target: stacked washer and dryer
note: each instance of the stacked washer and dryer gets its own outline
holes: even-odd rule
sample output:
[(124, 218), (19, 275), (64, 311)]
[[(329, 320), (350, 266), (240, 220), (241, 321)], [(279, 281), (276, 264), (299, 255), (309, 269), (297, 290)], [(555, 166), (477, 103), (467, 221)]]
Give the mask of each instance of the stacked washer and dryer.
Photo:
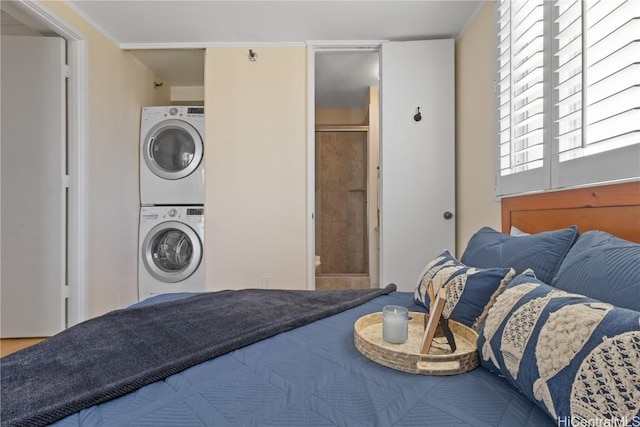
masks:
[(140, 300), (159, 294), (177, 292), (195, 292), (204, 291), (204, 273), (202, 264), (204, 233), (204, 144), (205, 116), (203, 107), (179, 106), (160, 106), (142, 108), (140, 135), (140, 194), (141, 200), (139, 238), (138, 288)]

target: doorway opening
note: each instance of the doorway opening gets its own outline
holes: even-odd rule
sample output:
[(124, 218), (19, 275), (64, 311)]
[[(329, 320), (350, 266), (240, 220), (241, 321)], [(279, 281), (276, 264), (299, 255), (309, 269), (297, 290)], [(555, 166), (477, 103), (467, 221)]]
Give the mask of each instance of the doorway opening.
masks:
[(320, 262), (316, 271), (316, 289), (370, 288), (367, 224), (367, 146), (368, 126), (328, 126), (316, 125), (316, 210), (318, 214), (316, 224), (316, 256), (320, 257)]
[[(88, 228), (87, 224), (88, 210), (88, 82), (88, 61), (86, 37), (40, 2), (2, 2), (1, 8), (3, 21), (2, 30), (3, 34), (19, 36), (32, 36), (36, 35), (57, 36), (63, 39), (66, 46), (66, 77), (63, 90), (66, 103), (66, 137), (63, 148), (64, 156), (61, 160), (62, 173), (59, 179), (64, 196), (62, 220), (50, 224), (45, 221), (43, 225), (47, 227), (56, 227), (62, 234), (64, 242), (59, 251), (63, 255), (51, 261), (62, 263), (60, 277), (51, 277), (51, 285), (60, 287), (61, 301), (49, 302), (60, 306), (63, 313), (62, 329), (88, 319), (87, 289), (88, 277)], [(3, 144), (11, 142), (3, 140)], [(3, 287), (8, 284), (3, 281)], [(3, 324), (8, 319), (3, 318)]]
[(379, 286), (378, 170), (379, 162), (379, 47), (338, 48), (325, 46), (314, 49), (313, 56), (315, 81), (313, 99), (313, 184), (312, 191), (315, 216), (312, 238), (314, 242), (313, 253), (315, 262), (312, 280), (314, 289), (320, 290), (337, 289), (359, 289)]

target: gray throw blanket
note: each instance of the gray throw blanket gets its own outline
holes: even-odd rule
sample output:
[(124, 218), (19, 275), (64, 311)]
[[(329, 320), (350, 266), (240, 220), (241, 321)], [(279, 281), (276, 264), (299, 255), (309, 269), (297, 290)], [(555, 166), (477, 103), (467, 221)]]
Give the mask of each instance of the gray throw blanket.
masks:
[(49, 424), (88, 407), (122, 396), (139, 388), (236, 349), (354, 307), (376, 297), (394, 291), (396, 285), (389, 285), (384, 289), (337, 291), (239, 290), (200, 294), (189, 298), (114, 311), (79, 324), (47, 340), (0, 360), (1, 382), (1, 426), (39, 426)]

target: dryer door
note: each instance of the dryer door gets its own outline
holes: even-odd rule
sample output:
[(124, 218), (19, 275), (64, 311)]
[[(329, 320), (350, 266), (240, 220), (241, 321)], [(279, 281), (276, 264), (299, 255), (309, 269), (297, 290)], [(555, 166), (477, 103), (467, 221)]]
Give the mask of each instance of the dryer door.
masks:
[(151, 229), (145, 238), (142, 247), (142, 257), (146, 270), (155, 278), (166, 283), (176, 283), (184, 280), (193, 274), (200, 264), (202, 256), (202, 244), (196, 232), (183, 222), (169, 221), (157, 225)]
[(172, 180), (181, 179), (194, 172), (202, 160), (203, 154), (203, 140), (199, 132), (189, 123), (181, 120), (169, 119), (159, 123), (148, 132), (145, 138), (142, 152), (147, 166), (153, 173), (162, 178)]

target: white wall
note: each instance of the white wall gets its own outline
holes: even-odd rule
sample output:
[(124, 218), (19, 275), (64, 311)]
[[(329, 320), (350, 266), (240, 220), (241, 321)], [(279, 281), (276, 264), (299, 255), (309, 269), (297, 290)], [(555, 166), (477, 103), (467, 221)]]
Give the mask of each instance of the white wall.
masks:
[(206, 175), (205, 224), (205, 277), (208, 290), (261, 287), (263, 274), (272, 277), (272, 288), (306, 289), (306, 143), (306, 49), (302, 47), (263, 47), (257, 49), (258, 59), (255, 63), (248, 60), (248, 47), (207, 48), (205, 60), (205, 95), (206, 123), (205, 164)]
[(47, 1), (45, 5), (80, 32), (88, 39), (89, 121), (89, 252), (88, 257), (89, 267), (89, 315), (93, 317), (113, 309), (120, 308), (137, 301), (137, 272), (139, 197), (138, 172), (138, 149), (140, 110), (142, 106), (168, 103), (168, 91), (154, 90), (153, 81), (158, 78), (136, 58), (120, 49), (61, 1)]
[(495, 200), (493, 188), (494, 182), (494, 95), (493, 91), (494, 71), (494, 45), (493, 24), (494, 2), (486, 2), (475, 19), (456, 42), (456, 208), (457, 215), (456, 230), (456, 254), (461, 256), (471, 235), (483, 226), (490, 226), (499, 230), (501, 225), (500, 203)]

